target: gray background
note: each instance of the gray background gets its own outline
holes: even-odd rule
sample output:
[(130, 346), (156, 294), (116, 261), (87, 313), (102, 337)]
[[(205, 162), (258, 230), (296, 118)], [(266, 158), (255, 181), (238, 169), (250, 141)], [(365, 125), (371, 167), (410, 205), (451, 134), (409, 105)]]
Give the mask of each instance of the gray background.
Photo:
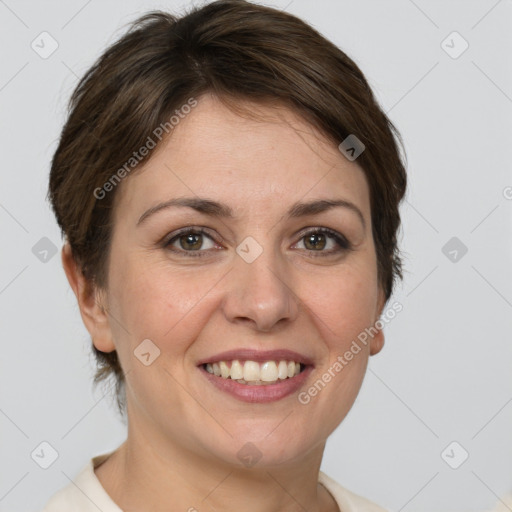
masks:
[[(382, 105), (404, 136), (409, 161), (409, 192), (402, 208), (403, 226), (401, 237), (407, 275), (392, 299), (402, 302), (404, 309), (386, 328), (385, 350), (370, 360), (368, 373), (353, 410), (329, 440), (321, 469), (345, 486), (394, 511), (482, 511), (494, 506), (499, 497), (512, 490), (512, 174), (511, 170), (512, 100), (511, 39), (512, 4), (510, 0), (451, 1), (401, 0), (380, 1), (276, 0), (270, 4), (301, 16), (348, 53), (362, 68)], [(1, 73), (0, 87), (2, 159), (0, 197), (1, 248), (0, 301), (2, 347), (0, 361), (0, 512), (39, 511), (52, 493), (69, 482), (92, 456), (114, 449), (125, 439), (125, 426), (118, 420), (107, 389), (91, 390), (94, 362), (73, 294), (66, 281), (58, 253), (41, 262), (46, 237), (60, 250), (60, 234), (45, 198), (49, 165), (65, 116), (66, 103), (77, 80), (106, 46), (123, 33), (123, 25), (152, 7), (180, 12), (187, 1), (168, 2), (75, 0), (65, 2), (0, 0)], [(40, 468), (30, 456), (43, 440), (51, 444), (60, 456), (47, 470)], [(42, 59), (30, 46), (42, 31), (48, 31), (60, 46), (48, 59)], [(452, 465), (465, 449), (470, 457), (457, 469), (450, 468), (440, 454), (454, 440), (462, 447), (449, 452)], [(443, 50), (442, 41), (456, 30), (470, 45), (457, 59), (449, 56), (462, 50), (462, 41), (449, 37)], [(441, 250), (452, 237), (458, 237), (457, 259)], [(461, 243), (469, 250), (462, 256)]]

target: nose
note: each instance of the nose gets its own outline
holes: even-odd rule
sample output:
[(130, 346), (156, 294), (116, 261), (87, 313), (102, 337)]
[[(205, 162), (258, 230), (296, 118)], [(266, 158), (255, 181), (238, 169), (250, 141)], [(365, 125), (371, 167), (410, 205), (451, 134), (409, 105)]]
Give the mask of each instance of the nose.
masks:
[(292, 322), (297, 316), (299, 309), (299, 303), (297, 295), (293, 292), (293, 283), (286, 277), (290, 275), (270, 250), (264, 250), (260, 256), (249, 264), (237, 255), (233, 264), (235, 266), (229, 274), (229, 288), (222, 306), (226, 318), (232, 323), (249, 323), (254, 330), (265, 332), (273, 330), (278, 323), (282, 324)]

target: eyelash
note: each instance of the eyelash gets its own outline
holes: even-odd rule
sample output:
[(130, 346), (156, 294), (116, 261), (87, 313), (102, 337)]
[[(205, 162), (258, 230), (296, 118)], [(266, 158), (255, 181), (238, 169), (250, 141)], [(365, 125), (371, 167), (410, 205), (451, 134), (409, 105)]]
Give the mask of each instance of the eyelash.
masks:
[[(340, 248), (328, 251), (317, 251), (304, 249), (310, 253), (312, 257), (327, 257), (342, 252), (346, 252), (352, 250), (352, 246), (345, 237), (335, 231), (328, 228), (315, 228), (300, 234), (299, 241), (309, 235), (320, 233), (328, 235), (336, 241)], [(217, 243), (207, 231), (202, 228), (187, 227), (173, 234), (172, 238), (168, 238), (162, 242), (163, 248), (179, 254), (183, 254), (187, 257), (203, 257), (208, 255), (209, 250), (186, 251), (182, 249), (171, 248), (171, 244), (182, 236), (189, 234), (200, 235), (204, 235), (211, 239), (213, 242)]]

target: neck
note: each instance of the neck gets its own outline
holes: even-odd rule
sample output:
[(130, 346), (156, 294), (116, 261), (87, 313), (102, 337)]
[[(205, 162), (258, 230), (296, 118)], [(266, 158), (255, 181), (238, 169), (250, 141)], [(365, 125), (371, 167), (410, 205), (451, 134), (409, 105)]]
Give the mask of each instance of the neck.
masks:
[(340, 512), (338, 507), (329, 493), (317, 480), (325, 442), (316, 447), (302, 458), (276, 466), (252, 467), (234, 466), (183, 448), (153, 435), (149, 437), (140, 435), (141, 431), (129, 427), (128, 438), (95, 472), (100, 482), (115, 503), (125, 512), (147, 510), (166, 512), (171, 509), (194, 512), (211, 508), (212, 510), (258, 512), (265, 510), (269, 512)]

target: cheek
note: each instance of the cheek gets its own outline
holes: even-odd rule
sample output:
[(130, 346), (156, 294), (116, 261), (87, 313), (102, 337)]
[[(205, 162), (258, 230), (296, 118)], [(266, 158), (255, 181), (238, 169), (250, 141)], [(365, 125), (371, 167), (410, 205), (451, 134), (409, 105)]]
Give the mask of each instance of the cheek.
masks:
[(320, 279), (316, 279), (315, 294), (309, 294), (307, 305), (312, 312), (311, 316), (322, 339), (326, 346), (328, 353), (312, 387), (305, 391), (310, 395), (310, 406), (323, 411), (325, 425), (339, 424), (348, 413), (358, 394), (366, 371), (369, 355), (370, 343), (360, 342), (359, 336), (375, 322), (376, 304), (378, 293), (377, 274), (372, 272), (372, 265), (365, 265), (347, 267)]
[(330, 273), (321, 279), (315, 279), (315, 292), (301, 295), (308, 298), (306, 302), (318, 320), (317, 324), (331, 348), (341, 350), (375, 321), (376, 305), (378, 294), (378, 287), (376, 277), (368, 268), (365, 272), (352, 268), (347, 268), (342, 271)]
[(121, 262), (117, 270), (113, 270), (111, 276), (112, 289), (116, 291), (112, 301), (112, 312), (120, 322), (111, 323), (121, 352), (133, 351), (144, 339), (151, 339), (162, 352), (179, 354), (183, 352), (200, 331), (201, 325), (197, 316), (204, 312), (207, 301), (205, 294), (218, 280), (212, 271), (208, 277), (203, 273), (199, 280), (192, 269), (173, 269), (161, 262), (150, 265), (144, 262), (143, 257), (130, 257)]
[[(142, 257), (127, 256), (120, 259), (117, 269), (112, 269), (110, 279), (111, 289), (116, 291), (110, 298), (112, 316), (111, 327), (117, 352), (123, 369), (126, 373), (131, 396), (142, 408), (156, 406), (161, 400), (172, 405), (176, 413), (184, 414), (183, 406), (178, 393), (172, 391), (175, 387), (171, 376), (183, 363), (187, 349), (201, 330), (199, 323), (194, 321), (194, 315), (204, 290), (182, 275), (163, 268), (160, 264), (150, 265), (144, 262)], [(157, 397), (154, 392), (155, 389), (160, 390)], [(178, 369), (178, 375), (182, 375), (182, 371)]]

